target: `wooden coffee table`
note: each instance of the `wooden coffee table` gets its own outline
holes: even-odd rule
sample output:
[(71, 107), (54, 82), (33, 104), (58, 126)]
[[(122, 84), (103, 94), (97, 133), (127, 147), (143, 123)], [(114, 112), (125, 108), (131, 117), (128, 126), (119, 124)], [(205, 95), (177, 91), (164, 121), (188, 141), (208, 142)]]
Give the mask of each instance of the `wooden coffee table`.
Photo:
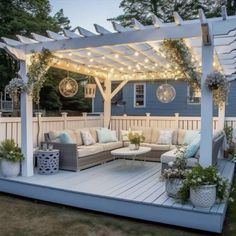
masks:
[[(132, 160), (135, 160), (136, 156), (140, 155), (145, 154), (151, 151), (151, 148), (149, 147), (141, 147), (137, 150), (130, 150), (129, 147), (126, 147), (117, 149), (111, 151), (111, 154), (115, 157), (113, 158), (120, 157), (121, 157), (125, 159), (125, 157), (131, 157)], [(146, 158), (145, 159), (146, 161)]]

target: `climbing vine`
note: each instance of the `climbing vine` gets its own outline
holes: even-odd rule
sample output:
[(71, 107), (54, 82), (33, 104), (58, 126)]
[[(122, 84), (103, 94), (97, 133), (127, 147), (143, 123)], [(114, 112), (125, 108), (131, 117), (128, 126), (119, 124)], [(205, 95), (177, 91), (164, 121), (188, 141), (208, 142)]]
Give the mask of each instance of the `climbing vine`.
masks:
[(189, 49), (184, 42), (183, 39), (179, 39), (181, 40), (164, 40), (161, 45), (160, 50), (160, 51), (164, 56), (169, 64), (170, 68), (168, 69), (172, 71), (178, 72), (177, 76), (179, 76), (184, 79), (193, 87), (199, 87), (200, 85), (200, 74), (193, 62), (193, 58), (191, 53)]
[(30, 88), (33, 97), (33, 101), (37, 104), (39, 104), (40, 98), (40, 91), (46, 79), (46, 74), (50, 64), (52, 60), (52, 54), (49, 50), (45, 49), (43, 49), (41, 53), (37, 53), (32, 55), (31, 58), (31, 65), (29, 66), (27, 75), (28, 77), (27, 87)]

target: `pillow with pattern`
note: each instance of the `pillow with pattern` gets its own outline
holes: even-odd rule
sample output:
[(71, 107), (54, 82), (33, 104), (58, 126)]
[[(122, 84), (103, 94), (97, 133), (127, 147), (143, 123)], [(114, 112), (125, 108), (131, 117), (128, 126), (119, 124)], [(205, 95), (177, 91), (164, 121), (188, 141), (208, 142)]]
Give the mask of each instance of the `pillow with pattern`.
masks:
[(81, 135), (83, 143), (83, 144), (87, 146), (90, 145), (91, 145), (96, 143), (94, 139), (89, 131), (81, 130), (80, 133), (81, 131)]

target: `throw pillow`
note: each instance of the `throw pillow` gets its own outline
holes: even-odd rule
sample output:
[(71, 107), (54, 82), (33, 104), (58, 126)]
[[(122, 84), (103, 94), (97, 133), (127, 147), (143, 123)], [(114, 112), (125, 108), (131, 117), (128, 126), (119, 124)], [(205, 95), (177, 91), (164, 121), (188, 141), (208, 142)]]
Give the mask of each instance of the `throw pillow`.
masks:
[(129, 131), (127, 130), (121, 130), (120, 132), (121, 136), (121, 140), (124, 142), (128, 142), (129, 141), (128, 136)]
[(102, 128), (97, 130), (98, 139), (99, 143), (105, 143), (112, 142), (116, 142), (117, 140), (116, 136), (116, 132), (114, 131), (112, 131), (106, 128)]
[(62, 133), (56, 138), (59, 139), (61, 143), (65, 144), (69, 144), (74, 143), (70, 136), (69, 137), (69, 133), (68, 135), (66, 132)]
[(189, 145), (199, 134), (200, 136), (200, 132), (199, 131), (191, 130), (186, 130), (184, 138), (184, 142), (182, 143)]
[(188, 158), (195, 156), (200, 146), (200, 135), (196, 136), (194, 140), (187, 146), (186, 151), (185, 157)]
[(160, 135), (158, 139), (157, 144), (161, 144), (170, 145), (172, 144), (172, 140), (173, 130), (160, 130)]
[(95, 140), (94, 139), (89, 131), (81, 130), (80, 133), (81, 131), (81, 135), (83, 143), (83, 144), (87, 146), (90, 145), (95, 144)]

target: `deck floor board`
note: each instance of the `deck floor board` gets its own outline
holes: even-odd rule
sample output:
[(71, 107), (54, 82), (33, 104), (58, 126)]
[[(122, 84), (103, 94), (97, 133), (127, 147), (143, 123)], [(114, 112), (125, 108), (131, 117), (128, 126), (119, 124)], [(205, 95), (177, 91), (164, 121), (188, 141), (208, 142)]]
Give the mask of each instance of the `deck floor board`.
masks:
[[(44, 191), (60, 191), (61, 194), (68, 194), (68, 198), (71, 196), (70, 200), (64, 200), (70, 205), (80, 206), (79, 201), (75, 200), (81, 195), (86, 198), (86, 196), (91, 197), (98, 198), (102, 201), (101, 206), (107, 209), (103, 211), (113, 213), (105, 201), (118, 201), (113, 204), (128, 204), (137, 204), (136, 207), (146, 207), (147, 210), (146, 217), (141, 216), (139, 212), (132, 214), (130, 209), (123, 215), (137, 215), (137, 218), (153, 220), (157, 218), (162, 222), (169, 223), (168, 217), (174, 221), (181, 221), (181, 219), (176, 218), (172, 215), (163, 215), (159, 210), (157, 216), (154, 209), (161, 208), (164, 213), (164, 209), (170, 209), (173, 215), (178, 214), (178, 209), (182, 215), (184, 211), (190, 217), (197, 217), (199, 214), (209, 220), (214, 217), (219, 216), (218, 221), (224, 219), (227, 204), (223, 203), (214, 205), (211, 209), (202, 209), (194, 208), (191, 203), (184, 204), (180, 204), (166, 194), (165, 189), (165, 183), (160, 179), (161, 171), (161, 164), (156, 162), (149, 162), (125, 160), (118, 159), (92, 168), (77, 172), (64, 171), (60, 170), (58, 174), (52, 175), (42, 175), (36, 174), (31, 177), (20, 177), (4, 179), (0, 175), (0, 181), (11, 183), (26, 184), (24, 187), (31, 186), (48, 189)], [(218, 171), (231, 182), (234, 174), (234, 165), (231, 161), (219, 160)], [(220, 225), (222, 222), (215, 222), (216, 232), (220, 232)], [(206, 220), (202, 219), (203, 226), (199, 229), (204, 229), (208, 227)], [(53, 201), (52, 196), (48, 196), (48, 201)], [(148, 211), (152, 211), (153, 216), (148, 215)], [(43, 197), (44, 193), (39, 192), (38, 195)], [(94, 209), (99, 209), (99, 205), (95, 205)], [(119, 206), (116, 211), (120, 212)], [(37, 194), (32, 196), (37, 198)], [(186, 223), (181, 223), (184, 227)], [(124, 205), (120, 205), (121, 209)], [(135, 207), (132, 211), (136, 211)], [(189, 219), (185, 219), (189, 222)]]

